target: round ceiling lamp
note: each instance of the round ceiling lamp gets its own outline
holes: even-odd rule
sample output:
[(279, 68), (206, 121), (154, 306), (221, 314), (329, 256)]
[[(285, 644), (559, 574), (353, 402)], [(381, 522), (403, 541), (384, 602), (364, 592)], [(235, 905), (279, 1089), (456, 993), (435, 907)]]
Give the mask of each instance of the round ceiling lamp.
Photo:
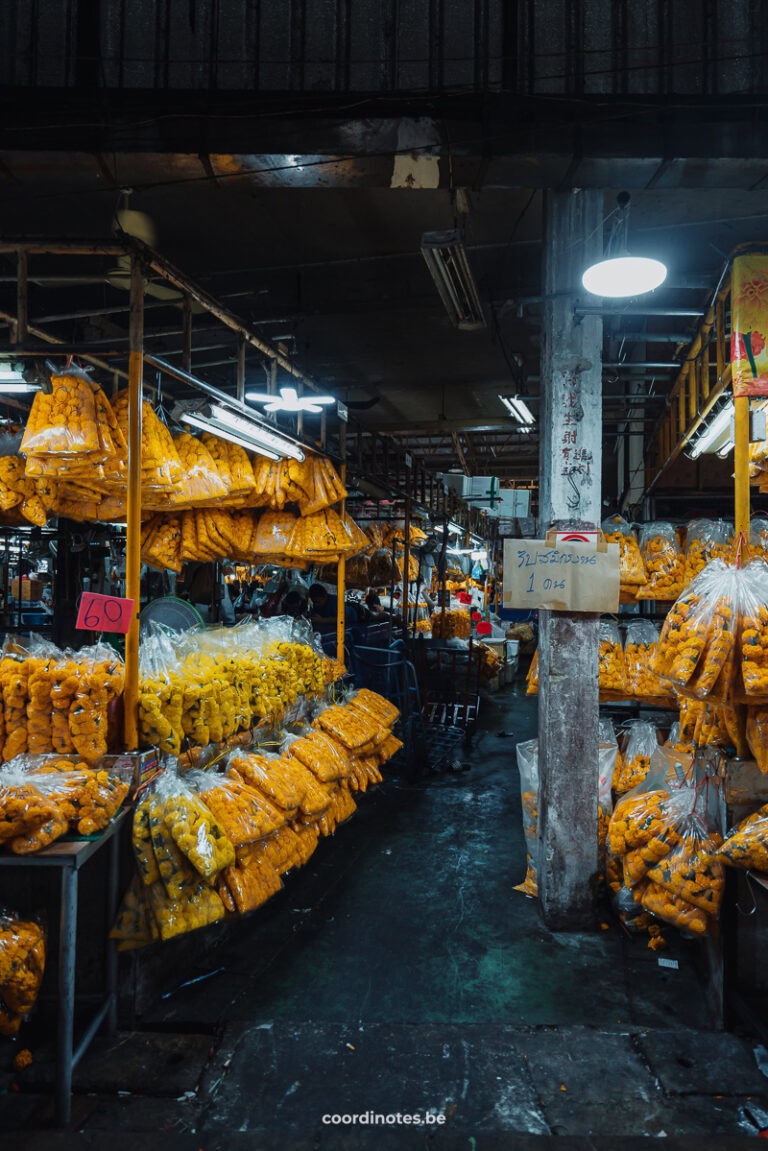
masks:
[(604, 258), (587, 268), (582, 277), (583, 287), (592, 294), (608, 298), (628, 298), (644, 294), (657, 288), (663, 283), (667, 275), (667, 267), (660, 260), (630, 254), (627, 245), (630, 197), (628, 193), (622, 191), (617, 198), (617, 208), (613, 214), (613, 223)]

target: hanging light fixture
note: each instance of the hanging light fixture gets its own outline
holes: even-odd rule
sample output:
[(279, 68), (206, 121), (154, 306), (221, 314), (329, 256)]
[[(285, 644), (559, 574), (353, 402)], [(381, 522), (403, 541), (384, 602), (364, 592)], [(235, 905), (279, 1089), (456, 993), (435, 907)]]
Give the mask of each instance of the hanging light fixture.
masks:
[(612, 217), (613, 222), (604, 258), (587, 268), (582, 277), (583, 287), (592, 294), (610, 298), (624, 298), (637, 296), (654, 290), (666, 280), (667, 268), (661, 261), (648, 257), (631, 255), (627, 248), (630, 195), (623, 191), (617, 198), (617, 207)]
[(245, 398), (250, 401), (264, 405), (264, 410), (271, 413), (280, 412), (286, 412), (297, 413), (301, 412), (318, 413), (322, 412), (322, 406), (335, 403), (335, 398), (328, 395), (311, 395), (300, 397), (295, 387), (283, 385), (280, 389), (280, 397), (273, 394), (254, 392), (247, 392)]

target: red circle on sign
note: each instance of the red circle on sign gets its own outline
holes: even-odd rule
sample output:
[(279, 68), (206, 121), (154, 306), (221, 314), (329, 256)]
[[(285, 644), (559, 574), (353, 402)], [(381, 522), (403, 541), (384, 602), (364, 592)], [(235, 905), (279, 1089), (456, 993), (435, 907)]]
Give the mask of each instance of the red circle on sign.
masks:
[(477, 626), (476, 630), (478, 635), (489, 635), (492, 629), (492, 625), (488, 622), (480, 622)]
[(477, 621), (481, 619), (481, 614), (478, 610), (474, 610), (471, 614), (472, 621)]

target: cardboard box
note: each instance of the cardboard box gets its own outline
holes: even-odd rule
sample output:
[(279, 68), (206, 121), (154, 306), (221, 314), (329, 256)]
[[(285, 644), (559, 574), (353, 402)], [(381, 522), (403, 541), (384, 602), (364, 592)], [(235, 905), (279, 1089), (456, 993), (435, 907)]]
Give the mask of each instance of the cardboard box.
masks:
[(130, 784), (130, 796), (134, 796), (139, 789), (147, 784), (159, 771), (159, 754), (157, 749), (127, 752), (103, 756), (98, 765)]
[[(45, 585), (42, 581), (35, 579), (31, 579), (24, 577), (22, 580), (22, 602), (27, 602), (40, 601), (43, 589)], [(13, 598), (18, 599), (19, 580), (16, 578), (11, 581), (11, 594)]]

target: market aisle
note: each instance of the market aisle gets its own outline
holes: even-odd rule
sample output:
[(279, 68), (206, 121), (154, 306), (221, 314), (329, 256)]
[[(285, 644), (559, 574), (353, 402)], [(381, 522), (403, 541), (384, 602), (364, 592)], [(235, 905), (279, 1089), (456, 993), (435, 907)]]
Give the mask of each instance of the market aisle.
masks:
[[(322, 1126), (323, 1113), (435, 1110), (449, 1116), (443, 1137), (459, 1132), (602, 1133), (751, 1133), (768, 1124), (768, 1080), (761, 1075), (748, 1045), (731, 1036), (713, 1034), (688, 951), (675, 948), (679, 970), (662, 969), (642, 939), (626, 940), (612, 920), (610, 930), (580, 935), (553, 935), (543, 927), (534, 901), (510, 890), (525, 871), (514, 743), (535, 734), (535, 702), (510, 690), (483, 704), (483, 730), (474, 747), (470, 772), (413, 785), (392, 782), (362, 801), (354, 819), (319, 849), (310, 866), (288, 880), (284, 892), (186, 978), (221, 968), (217, 974), (160, 1002), (142, 1022), (145, 1030), (89, 1055), (76, 1077), (76, 1116), (85, 1131), (168, 1129), (205, 1134), (207, 1151), (229, 1132), (258, 1132), (277, 1146), (285, 1135), (338, 1147), (341, 1133)], [(364, 1137), (347, 1132), (348, 1146), (365, 1145)]]

